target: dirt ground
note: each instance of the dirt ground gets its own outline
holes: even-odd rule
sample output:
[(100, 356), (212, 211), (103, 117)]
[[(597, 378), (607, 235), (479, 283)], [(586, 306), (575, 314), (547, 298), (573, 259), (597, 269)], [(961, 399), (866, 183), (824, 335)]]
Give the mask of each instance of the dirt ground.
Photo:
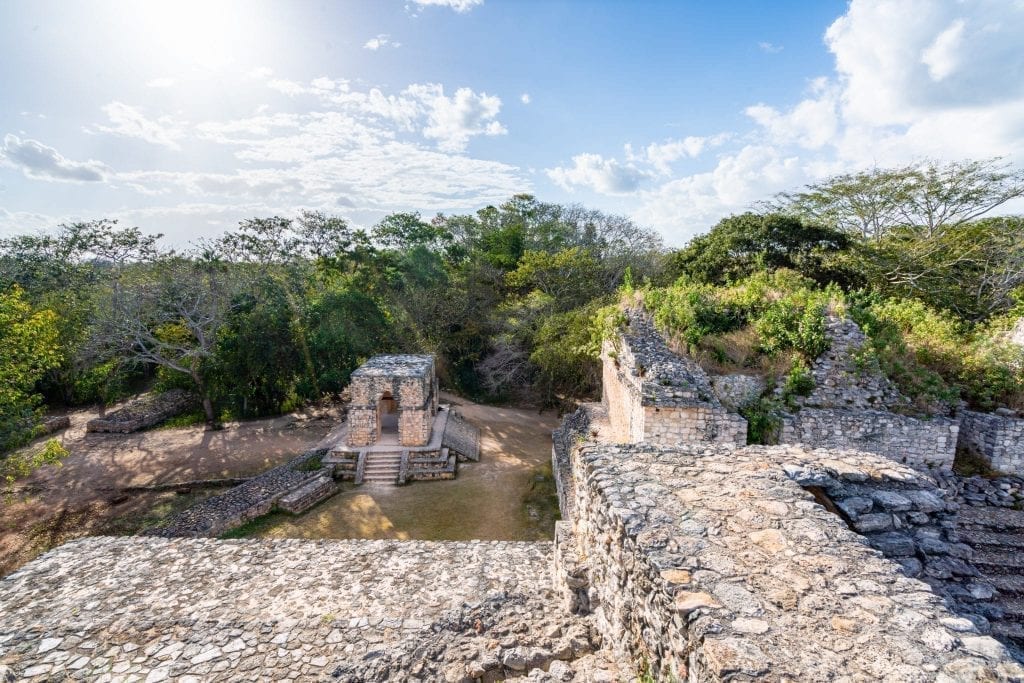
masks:
[[(55, 436), (70, 453), (60, 466), (46, 466), (14, 484), (15, 493), (0, 494), (0, 576), (5, 575), (51, 547), (80, 536), (107, 533), (134, 533), (219, 490), (192, 491), (184, 495), (171, 492), (117, 493), (118, 487), (173, 483), (203, 479), (250, 476), (289, 460), (322, 438), (338, 421), (337, 411), (322, 411), (228, 424), (222, 431), (207, 431), (201, 426), (159, 429), (125, 435), (85, 433), (85, 423), (100, 413), (96, 408), (69, 413), (72, 426)], [(26, 448), (40, 448), (42, 439)]]
[[(100, 413), (96, 409), (71, 412), (71, 427), (54, 436), (71, 452), (60, 467), (47, 466), (15, 484), (16, 493), (0, 496), (0, 577), (56, 545), (85, 535), (137, 533), (224, 489), (130, 493), (116, 491), (119, 487), (164, 484), (206, 479), (250, 476), (284, 462), (315, 444), (340, 422), (337, 408), (225, 425), (225, 430), (210, 432), (201, 427), (161, 428), (128, 435), (86, 434), (85, 423)], [(276, 513), (243, 528), (235, 535), (269, 537), (529, 540), (551, 538), (557, 507), (550, 471), (550, 433), (558, 421), (554, 412), (477, 405), (447, 394), (442, 400), (458, 405), (458, 410), (481, 429), (481, 462), (461, 464), (456, 481), (414, 482), (406, 487), (365, 486), (348, 488), (298, 518)], [(27, 448), (40, 448), (41, 440)]]
[(271, 515), (240, 530), (237, 535), (307, 538), (385, 538), (435, 540), (532, 540), (551, 539), (558, 510), (550, 470), (551, 432), (559, 422), (554, 412), (478, 405), (446, 394), (441, 400), (455, 404), (458, 411), (481, 430), (481, 462), (461, 464), (455, 480), (414, 482), (404, 487), (380, 485), (351, 486), (297, 518), (282, 513)]

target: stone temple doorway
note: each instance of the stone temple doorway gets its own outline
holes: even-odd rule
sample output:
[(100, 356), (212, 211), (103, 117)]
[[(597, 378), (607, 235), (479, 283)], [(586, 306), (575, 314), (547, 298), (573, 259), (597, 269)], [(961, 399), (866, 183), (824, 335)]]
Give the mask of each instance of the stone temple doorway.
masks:
[(381, 444), (398, 444), (399, 440), (398, 419), (398, 408), (396, 400), (393, 398), (390, 392), (384, 392), (378, 402), (377, 411), (378, 437), (376, 443)]

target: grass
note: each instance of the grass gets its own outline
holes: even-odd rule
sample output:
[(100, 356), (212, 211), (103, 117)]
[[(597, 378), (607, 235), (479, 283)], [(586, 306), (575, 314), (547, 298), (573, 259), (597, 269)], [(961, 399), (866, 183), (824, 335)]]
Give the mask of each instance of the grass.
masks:
[(220, 539), (241, 539), (254, 537), (258, 537), (264, 532), (272, 528), (282, 521), (292, 517), (284, 512), (272, 512), (268, 514), (254, 519), (240, 526), (226, 532), (219, 536)]
[(169, 418), (155, 427), (155, 429), (173, 429), (189, 427), (205, 424), (205, 415), (201, 409), (194, 409)]
[(159, 525), (188, 508), (221, 492), (217, 490), (209, 489), (207, 490), (194, 490), (187, 493), (164, 492), (157, 494), (157, 500), (143, 511), (133, 510), (115, 518), (100, 527), (96, 533), (104, 535), (135, 535)]
[(555, 522), (560, 519), (560, 512), (556, 486), (551, 464), (547, 463), (533, 470), (531, 486), (523, 499), (523, 512), (527, 517), (529, 525), (535, 528), (542, 536), (547, 537), (553, 535)]

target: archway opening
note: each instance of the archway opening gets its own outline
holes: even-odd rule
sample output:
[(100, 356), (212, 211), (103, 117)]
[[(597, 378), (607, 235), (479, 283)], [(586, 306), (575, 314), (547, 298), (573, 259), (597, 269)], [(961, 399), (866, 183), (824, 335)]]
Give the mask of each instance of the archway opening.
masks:
[(390, 392), (384, 392), (378, 402), (377, 410), (378, 422), (378, 443), (398, 443), (398, 410), (397, 403)]

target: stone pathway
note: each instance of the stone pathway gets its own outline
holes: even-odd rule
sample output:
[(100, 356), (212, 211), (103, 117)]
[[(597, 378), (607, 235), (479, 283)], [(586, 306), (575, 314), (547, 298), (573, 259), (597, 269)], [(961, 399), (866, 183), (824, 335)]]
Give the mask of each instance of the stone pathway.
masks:
[[(587, 620), (561, 613), (550, 594), (551, 544), (506, 542), (279, 541), (97, 537), (69, 543), (32, 562), (0, 582), (0, 679), (120, 681), (201, 680), (464, 680), (470, 670), (496, 677), (531, 675), (533, 680), (623, 680), (615, 664), (590, 653), (597, 644)], [(553, 668), (560, 678), (540, 670)]]
[[(997, 598), (983, 614), (991, 623), (991, 633), (1015, 650), (1018, 659), (1024, 661), (1024, 511), (1007, 509), (995, 506), (965, 505), (958, 514), (958, 530), (962, 541), (971, 546), (974, 552), (972, 565), (981, 573), (981, 578), (996, 592)], [(969, 601), (976, 596), (962, 596)]]

